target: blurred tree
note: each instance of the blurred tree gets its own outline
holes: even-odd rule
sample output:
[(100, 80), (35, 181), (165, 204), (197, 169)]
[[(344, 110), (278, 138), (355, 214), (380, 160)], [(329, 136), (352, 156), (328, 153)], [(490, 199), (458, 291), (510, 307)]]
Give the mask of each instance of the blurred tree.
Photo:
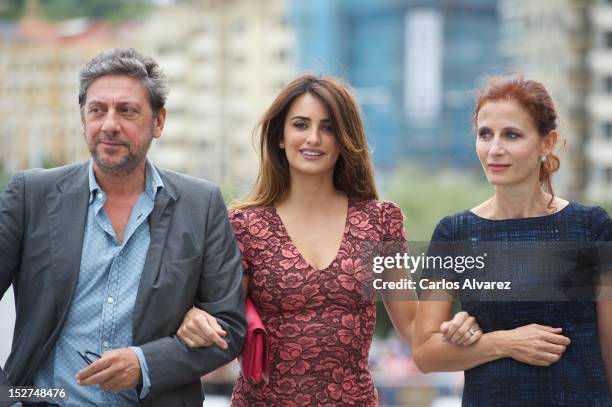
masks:
[(4, 191), (6, 188), (8, 184), (9, 179), (8, 178), (5, 174), (0, 174), (0, 191)]
[(235, 183), (231, 182), (224, 182), (219, 185), (225, 202), (226, 206), (229, 206), (234, 200), (238, 199), (243, 198), (240, 194), (239, 189)]
[(595, 204), (600, 206), (603, 207), (612, 217), (612, 202), (596, 202)]
[[(448, 170), (437, 173), (429, 173), (424, 170), (408, 166), (404, 166), (395, 171), (390, 177), (387, 190), (382, 192), (383, 198), (396, 203), (401, 207), (405, 217), (405, 228), (409, 242), (425, 242), (429, 240), (438, 221), (446, 216), (475, 206), (494, 194), (493, 188), (482, 178), (478, 178), (472, 173), (462, 173), (455, 170)], [(377, 314), (376, 335), (385, 337), (392, 328), (392, 325), (386, 313), (383, 303), (379, 302), (377, 306)], [(458, 311), (459, 307), (455, 305), (454, 312)], [(413, 247), (424, 245), (413, 243)], [(419, 279), (415, 274), (414, 278)]]
[(3, 162), (1, 158), (0, 161), (0, 191), (4, 191), (4, 190), (8, 184), (9, 178), (8, 174), (5, 173), (5, 167)]
[(0, 0), (0, 19), (14, 19), (20, 14), (22, 7), (23, 0)]
[(410, 167), (404, 167), (399, 169), (392, 175), (387, 193), (385, 194), (386, 198), (398, 204), (404, 212), (406, 232), (409, 240), (416, 241), (426, 241), (430, 239), (437, 222), (445, 216), (473, 207), (482, 202), (494, 194), (493, 188), (486, 181), (479, 171), (477, 176), (473, 173), (448, 170), (437, 173), (429, 173), (424, 170)]
[(5, 18), (15, 18), (26, 15), (34, 15), (52, 20), (62, 20), (82, 17), (97, 18), (116, 21), (140, 17), (152, 8), (153, 4), (151, 0), (132, 0), (128, 1), (118, 0), (90, 0), (86, 1), (76, 0), (0, 0), (0, 17)]
[(132, 0), (128, 1), (118, 0), (90, 0), (86, 1), (74, 0), (43, 0), (41, 4), (43, 14), (50, 19), (56, 20), (60, 20), (79, 17), (87, 17), (105, 19), (115, 21), (139, 17), (148, 11), (152, 4), (146, 0)]

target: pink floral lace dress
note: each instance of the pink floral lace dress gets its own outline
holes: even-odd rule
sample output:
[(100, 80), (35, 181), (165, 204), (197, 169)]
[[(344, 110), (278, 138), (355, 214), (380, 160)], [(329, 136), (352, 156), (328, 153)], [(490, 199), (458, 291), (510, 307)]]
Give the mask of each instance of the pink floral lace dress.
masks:
[(370, 242), (391, 241), (405, 241), (402, 211), (392, 203), (367, 200), (350, 200), (343, 238), (337, 256), (326, 269), (318, 270), (308, 264), (302, 257), (288, 235), (280, 218), (273, 207), (252, 208), (232, 211), (230, 216), (243, 257), (243, 265), (250, 278), (249, 293), (268, 332), (269, 340), (270, 376), (269, 384), (253, 384), (240, 376), (235, 384), (232, 399), (232, 406), (329, 406), (344, 405), (377, 406), (377, 395), (368, 366), (368, 354), (375, 326), (376, 310), (376, 297), (367, 289), (372, 287), (372, 269), (363, 256), (362, 247)]

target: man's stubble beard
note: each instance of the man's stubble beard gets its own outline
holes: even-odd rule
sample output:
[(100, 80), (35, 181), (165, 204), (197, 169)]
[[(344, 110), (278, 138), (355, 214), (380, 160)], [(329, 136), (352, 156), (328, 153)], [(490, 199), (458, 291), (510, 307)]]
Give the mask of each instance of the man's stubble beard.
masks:
[(154, 136), (150, 136), (138, 150), (132, 152), (132, 146), (129, 144), (128, 152), (118, 163), (110, 163), (101, 159), (100, 155), (98, 154), (97, 147), (100, 143), (96, 143), (92, 145), (88, 145), (88, 149), (93, 160), (98, 168), (104, 172), (112, 175), (121, 176), (125, 176), (131, 174), (146, 157)]

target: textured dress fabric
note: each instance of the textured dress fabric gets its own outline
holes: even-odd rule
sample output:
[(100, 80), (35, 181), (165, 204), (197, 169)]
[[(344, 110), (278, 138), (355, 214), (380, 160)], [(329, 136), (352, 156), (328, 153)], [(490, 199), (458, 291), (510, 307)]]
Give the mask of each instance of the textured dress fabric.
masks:
[[(508, 330), (533, 323), (562, 328), (562, 334), (570, 338), (571, 343), (558, 361), (548, 367), (540, 367), (518, 362), (510, 357), (490, 362), (465, 371), (465, 384), (463, 396), (463, 407), (492, 406), (524, 407), (535, 406), (612, 406), (608, 389), (606, 372), (602, 357), (598, 333), (596, 305), (593, 300), (567, 301), (515, 301), (475, 300), (462, 301), (462, 308), (476, 318), (484, 333), (500, 330)], [(612, 222), (606, 211), (599, 207), (590, 207), (571, 202), (569, 205), (552, 215), (522, 219), (492, 220), (482, 218), (469, 211), (464, 211), (441, 220), (434, 232), (432, 241), (473, 242), (478, 241), (531, 242), (555, 241), (559, 242), (612, 241)], [(524, 285), (531, 278), (536, 278), (534, 273), (523, 273), (521, 269), (514, 277)]]
[(242, 254), (245, 271), (250, 278), (248, 292), (268, 332), (270, 365), (269, 383), (253, 384), (240, 375), (235, 384), (232, 399), (232, 406), (333, 406), (344, 405), (377, 406), (377, 395), (368, 366), (368, 354), (375, 326), (376, 310), (376, 298), (371, 291), (372, 272), (363, 250), (372, 242), (391, 241), (405, 242), (402, 211), (392, 203), (350, 199), (343, 237), (335, 259), (325, 269), (317, 270), (306, 262), (292, 241), (274, 207), (249, 208), (231, 211), (230, 216)]

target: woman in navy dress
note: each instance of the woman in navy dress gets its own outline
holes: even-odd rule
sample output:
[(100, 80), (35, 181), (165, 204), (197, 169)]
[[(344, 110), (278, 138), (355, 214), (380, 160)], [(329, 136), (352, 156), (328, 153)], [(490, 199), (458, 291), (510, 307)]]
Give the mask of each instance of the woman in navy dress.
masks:
[[(550, 96), (541, 83), (519, 77), (493, 79), (479, 96), (474, 116), (477, 135), (476, 151), (488, 181), (496, 188), (494, 196), (474, 208), (446, 217), (439, 222), (432, 237), (432, 247), (456, 250), (460, 246), (495, 243), (500, 254), (506, 249), (506, 256), (483, 270), (485, 276), (504, 274), (516, 290), (526, 287), (539, 294), (527, 298), (519, 291), (502, 292), (498, 295), (463, 287), (468, 273), (430, 271), (423, 276), (432, 280), (448, 279), (463, 283), (446, 291), (422, 291), (428, 301), (422, 301), (417, 314), (414, 348), (417, 365), (425, 372), (465, 370), (463, 406), (612, 406), (610, 395), (612, 371), (612, 305), (609, 282), (612, 266), (609, 259), (612, 236), (612, 221), (604, 209), (566, 201), (554, 195), (550, 177), (559, 167), (559, 160), (554, 151), (558, 136), (556, 129), (557, 114)], [(438, 327), (451, 310), (454, 295), (458, 295), (464, 309), (478, 320), (483, 332), (482, 339), (472, 347), (461, 348), (443, 341)], [(560, 269), (567, 268), (569, 254), (579, 250), (567, 251), (561, 256), (527, 262), (522, 257), (526, 252), (546, 246), (561, 247), (594, 246), (599, 245), (599, 252), (589, 251), (585, 262), (598, 266), (587, 268), (568, 267), (574, 274), (561, 275)], [(535, 267), (548, 269), (571, 298), (555, 298), (556, 286), (542, 286), (548, 275)], [(585, 277), (592, 280), (593, 295), (589, 296), (566, 285)]]

